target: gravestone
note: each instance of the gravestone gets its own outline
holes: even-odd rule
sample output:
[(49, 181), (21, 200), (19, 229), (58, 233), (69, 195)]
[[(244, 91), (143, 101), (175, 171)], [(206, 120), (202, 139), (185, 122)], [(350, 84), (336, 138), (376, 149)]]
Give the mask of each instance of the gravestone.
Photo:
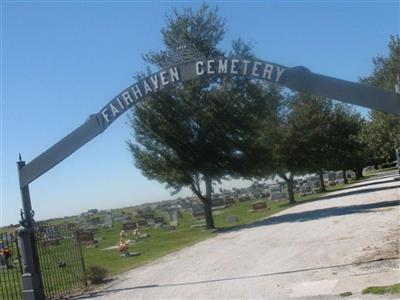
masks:
[(273, 184), (275, 185), (271, 185), (269, 188), (271, 194), (276, 193), (281, 193), (283, 192), (282, 187), (280, 184)]
[(78, 232), (78, 242), (82, 245), (86, 245), (95, 243), (94, 242), (94, 236), (93, 232), (84, 231), (82, 232)]
[(213, 211), (218, 210), (225, 209), (225, 203), (223, 198), (213, 198), (211, 202), (211, 206)]
[(226, 206), (230, 206), (234, 204), (234, 198), (230, 197), (226, 197), (225, 199), (224, 197), (224, 203)]
[(328, 175), (328, 182), (336, 181), (336, 173), (334, 172), (329, 172)]
[(100, 218), (96, 216), (97, 217), (94, 217), (90, 218), (89, 222), (91, 223), (89, 224), (96, 225), (100, 224)]
[(93, 233), (98, 231), (98, 228), (95, 226), (89, 226), (85, 228), (85, 231), (90, 232), (92, 232)]
[(229, 215), (231, 216), (227, 216), (227, 219), (226, 217), (228, 223), (231, 224), (236, 224), (239, 220), (237, 216), (235, 215)]
[(174, 208), (175, 209), (171, 209), (168, 211), (170, 220), (170, 225), (177, 227), (179, 224), (179, 210)]
[(265, 210), (267, 207), (266, 202), (255, 202), (257, 203), (253, 203), (252, 206), (254, 212), (259, 211)]
[(154, 211), (153, 210), (151, 206), (147, 206), (143, 208), (143, 212), (146, 214), (150, 214)]
[(342, 171), (338, 171), (334, 174), (336, 174), (336, 182), (339, 184), (344, 182), (343, 172)]
[(321, 189), (321, 185), (319, 180), (315, 180), (311, 182), (312, 187), (313, 191), (320, 191)]
[(241, 196), (237, 199), (239, 199), (239, 202), (246, 202), (251, 200), (250, 196), (246, 195), (242, 196)]
[(67, 230), (74, 230), (76, 228), (76, 224), (75, 223), (71, 223), (67, 222), (69, 223), (65, 223), (65, 226)]
[(197, 218), (204, 217), (204, 207), (202, 205), (198, 204), (192, 206), (192, 213), (193, 217)]
[(49, 246), (53, 246), (58, 245), (60, 244), (60, 240), (58, 239), (51, 239), (47, 240), (47, 239), (43, 241), (43, 245), (48, 247)]
[(122, 228), (124, 230), (131, 230), (136, 229), (137, 225), (136, 227), (136, 223), (129, 221), (125, 221), (124, 223), (123, 221)]
[(176, 227), (172, 225), (167, 225), (163, 226), (163, 229), (166, 231), (172, 231), (176, 229)]
[(300, 194), (301, 196), (305, 196), (313, 193), (311, 186), (312, 185), (307, 184), (303, 184), (300, 189)]
[(145, 219), (141, 219), (136, 223), (140, 226), (146, 226), (147, 225), (147, 221)]
[(271, 193), (270, 198), (271, 201), (276, 202), (286, 200), (286, 193), (280, 192), (273, 192), (275, 193)]
[(110, 228), (110, 230), (113, 226), (113, 219), (111, 214), (107, 214), (105, 217), (105, 220), (103, 226), (105, 228)]
[(146, 220), (154, 219), (154, 214), (150, 213), (144, 213), (142, 217)]
[(61, 239), (62, 236), (58, 228), (54, 227), (46, 227), (44, 231), (46, 240), (50, 240)]
[(154, 223), (157, 224), (162, 223), (160, 224), (164, 223), (164, 218), (161, 216), (157, 217), (154, 218)]

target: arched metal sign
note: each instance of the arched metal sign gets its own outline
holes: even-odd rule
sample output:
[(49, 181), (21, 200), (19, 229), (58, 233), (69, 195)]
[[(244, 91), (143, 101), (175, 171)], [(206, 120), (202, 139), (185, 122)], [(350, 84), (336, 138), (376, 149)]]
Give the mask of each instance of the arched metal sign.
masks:
[(303, 67), (290, 68), (270, 62), (255, 59), (218, 57), (206, 59), (194, 59), (167, 67), (133, 84), (121, 92), (97, 113), (90, 116), (84, 124), (19, 170), (20, 186), (24, 187), (63, 160), (89, 141), (104, 131), (107, 127), (127, 110), (143, 100), (145, 96), (158, 92), (166, 87), (205, 76), (226, 76), (247, 77), (253, 79), (259, 79), (285, 86), (294, 90), (313, 94), (389, 113), (400, 114), (400, 95), (371, 86), (347, 81), (313, 73)]
[(34, 242), (34, 233), (32, 210), (29, 192), (29, 183), (33, 181), (56, 165), (102, 132), (114, 121), (127, 110), (144, 99), (146, 95), (156, 93), (166, 87), (204, 76), (238, 76), (264, 80), (282, 85), (297, 91), (310, 93), (390, 113), (400, 114), (400, 95), (370, 86), (337, 79), (312, 73), (303, 67), (289, 68), (276, 64), (259, 60), (252, 60), (244, 58), (222, 58), (196, 59), (190, 59), (165, 68), (158, 72), (139, 81), (121, 92), (97, 113), (90, 116), (85, 123), (43, 153), (26, 165), (21, 159), (18, 163), (18, 169), (23, 208), (22, 220), (20, 222), (23, 227), (19, 232), (21, 242), (23, 269), (22, 281), (23, 299), (45, 299), (44, 291), (40, 273), (39, 258)]

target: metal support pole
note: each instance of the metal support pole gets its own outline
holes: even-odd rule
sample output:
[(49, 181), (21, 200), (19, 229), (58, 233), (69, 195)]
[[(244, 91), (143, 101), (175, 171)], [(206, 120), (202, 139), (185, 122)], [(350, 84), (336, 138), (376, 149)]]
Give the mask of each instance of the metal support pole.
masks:
[[(18, 230), (19, 240), (19, 246), (20, 246), (23, 270), (22, 279), (22, 296), (24, 300), (44, 300), (45, 298), (44, 290), (40, 270), (39, 259), (34, 232), (33, 212), (32, 210), (29, 189), (29, 185), (21, 186), (20, 187), (22, 202), (22, 207), (21, 220), (20, 222), (21, 226)], [(25, 162), (20, 159), (17, 163), (19, 176), (21, 169), (25, 166)]]

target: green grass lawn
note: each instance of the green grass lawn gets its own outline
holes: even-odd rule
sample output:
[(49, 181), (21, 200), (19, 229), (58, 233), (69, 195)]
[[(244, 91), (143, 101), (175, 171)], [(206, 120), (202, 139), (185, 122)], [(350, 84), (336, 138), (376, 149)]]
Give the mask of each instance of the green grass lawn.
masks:
[[(129, 252), (139, 252), (140, 256), (126, 257), (121, 257), (117, 249), (104, 250), (104, 248), (117, 245), (122, 224), (120, 223), (114, 223), (113, 229), (101, 229), (94, 236), (102, 238), (96, 246), (83, 246), (83, 250), (86, 266), (94, 265), (103, 267), (107, 269), (110, 276), (123, 272), (147, 263), (167, 254), (188, 246), (205, 239), (216, 235), (219, 231), (241, 225), (249, 224), (272, 215), (292, 206), (288, 201), (276, 202), (267, 202), (268, 209), (263, 211), (255, 212), (250, 212), (255, 201), (249, 201), (247, 202), (240, 202), (230, 207), (218, 212), (214, 212), (214, 218), (216, 230), (207, 230), (203, 228), (191, 228), (191, 226), (199, 222), (188, 212), (183, 214), (178, 227), (176, 231), (165, 231), (161, 228), (157, 228), (146, 227), (142, 229), (142, 233), (148, 233), (150, 237), (138, 241), (129, 247)], [(328, 192), (309, 195), (302, 197), (296, 195), (297, 205), (310, 201), (315, 200), (319, 197), (329, 192), (350, 186), (351, 184), (346, 185), (342, 184), (326, 188)], [(228, 223), (226, 217), (230, 215), (236, 215), (240, 221), (233, 225)], [(134, 240), (132, 231), (127, 231), (126, 239)]]
[(374, 294), (379, 295), (391, 293), (389, 294), (400, 294), (400, 283), (396, 283), (398, 284), (395, 284), (387, 286), (377, 286), (369, 287), (363, 290), (362, 293), (365, 294)]

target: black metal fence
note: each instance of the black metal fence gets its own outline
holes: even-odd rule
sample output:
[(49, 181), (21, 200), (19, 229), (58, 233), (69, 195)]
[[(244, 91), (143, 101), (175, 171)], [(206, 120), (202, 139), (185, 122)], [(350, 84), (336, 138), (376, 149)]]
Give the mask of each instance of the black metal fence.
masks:
[(78, 292), (87, 286), (84, 263), (81, 246), (77, 238), (77, 231), (73, 224), (68, 224), (56, 225), (40, 222), (35, 224), (35, 234), (42, 275), (42, 279), (46, 296), (49, 300), (70, 295)]
[(21, 264), (21, 259), (17, 243), (17, 237), (15, 233), (8, 233), (0, 233), (0, 299), (11, 300), (17, 299), (22, 299), (21, 284), (21, 277), (22, 273)]

